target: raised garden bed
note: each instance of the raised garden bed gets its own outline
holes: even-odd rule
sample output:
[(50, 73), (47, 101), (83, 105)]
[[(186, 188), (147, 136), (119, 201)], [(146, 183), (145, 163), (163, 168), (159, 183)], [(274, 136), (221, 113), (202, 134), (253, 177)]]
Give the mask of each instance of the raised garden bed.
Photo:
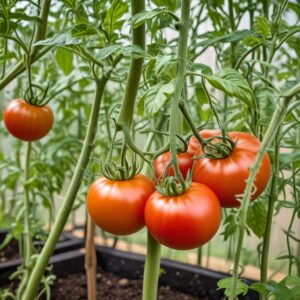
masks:
[[(6, 284), (9, 279), (9, 277), (17, 268), (22, 262), (19, 256), (19, 252), (18, 241), (12, 240), (9, 244), (4, 250), (0, 252), (0, 286)], [(60, 254), (66, 252), (77, 249), (82, 248), (84, 244), (83, 240), (76, 238), (72, 234), (68, 232), (64, 232), (61, 237), (59, 242), (57, 244), (54, 251), (54, 255)], [(8, 231), (2, 230), (0, 234), (0, 241), (3, 241)], [(43, 243), (39, 241), (35, 244), (37, 248), (42, 248)]]
[[(142, 276), (145, 256), (126, 252), (101, 246), (97, 246), (98, 271), (97, 280), (97, 286), (99, 299), (114, 300), (141, 299)], [(158, 295), (158, 299), (182, 299), (191, 300), (195, 299), (216, 300), (221, 300), (224, 296), (221, 291), (216, 291), (218, 280), (227, 276), (226, 274), (212, 271), (182, 263), (169, 260), (162, 260), (161, 264), (162, 272), (160, 279), (160, 289)], [(71, 252), (53, 256), (51, 262), (53, 265), (53, 271), (57, 278), (56, 283), (52, 290), (53, 299), (59, 300), (68, 297), (73, 300), (86, 299), (86, 280), (84, 270), (84, 254), (78, 251), (71, 251)], [(259, 299), (258, 294), (251, 290), (248, 295), (239, 299), (252, 300)]]

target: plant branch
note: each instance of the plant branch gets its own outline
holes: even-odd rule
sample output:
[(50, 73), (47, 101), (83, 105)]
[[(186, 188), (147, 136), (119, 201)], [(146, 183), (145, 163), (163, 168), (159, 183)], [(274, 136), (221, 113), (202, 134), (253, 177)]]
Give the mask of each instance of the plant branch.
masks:
[(158, 281), (159, 277), (160, 263), (160, 259), (161, 245), (151, 236), (148, 231), (147, 240), (147, 255), (145, 263), (143, 285), (143, 293), (142, 300), (155, 300), (157, 297)]
[(29, 278), (31, 269), (30, 266), (30, 262), (32, 254), (33, 247), (32, 242), (32, 235), (30, 223), (31, 212), (30, 205), (28, 185), (28, 181), (30, 177), (29, 171), (30, 163), (31, 150), (32, 146), (31, 142), (27, 142), (25, 162), (24, 175), (24, 230), (23, 234), (24, 242), (24, 248), (23, 252), (24, 266), (25, 271), (18, 289), (17, 293), (19, 296), (23, 293), (24, 289), (28, 283)]
[(174, 172), (176, 177), (179, 181), (181, 186), (181, 192), (184, 192), (186, 188), (184, 180), (178, 166), (177, 158), (176, 141), (176, 129), (178, 120), (179, 108), (179, 104), (181, 100), (185, 81), (187, 60), (187, 51), (188, 37), (190, 22), (190, 0), (182, 0), (181, 7), (181, 14), (179, 36), (178, 48), (177, 61), (178, 61), (176, 77), (175, 82), (175, 88), (174, 95), (171, 107), (169, 129), (169, 137), (171, 156), (171, 162), (174, 168)]
[[(117, 123), (119, 130), (122, 130), (122, 127), (126, 126), (130, 128), (132, 122), (132, 118), (137, 94), (141, 76), (144, 59), (142, 58), (135, 58), (132, 54), (130, 66), (123, 99), (119, 117)], [(135, 45), (145, 49), (145, 23), (136, 28), (132, 29), (132, 45)], [(133, 16), (145, 10), (145, 4), (144, 0), (131, 0), (132, 17)]]
[(269, 250), (270, 246), (271, 232), (273, 217), (275, 202), (277, 198), (277, 185), (279, 170), (279, 158), (280, 142), (279, 138), (280, 134), (280, 129), (278, 130), (275, 137), (274, 163), (274, 167), (271, 184), (271, 188), (269, 198), (267, 217), (265, 233), (264, 232), (263, 242), (261, 262), (261, 267), (260, 278), (262, 283), (266, 284), (268, 279), (267, 277), (268, 267), (268, 260)]
[(36, 263), (25, 291), (21, 299), (24, 300), (31, 300), (35, 298), (40, 282), (56, 244), (61, 234), (70, 214), (79, 188), (93, 147), (93, 143), (96, 132), (100, 106), (103, 93), (109, 76), (101, 78), (101, 80), (95, 79), (96, 89), (94, 101), (84, 143), (68, 190), (49, 236)]
[(239, 213), (240, 218), (239, 223), (238, 240), (235, 254), (234, 267), (232, 276), (232, 280), (230, 290), (230, 295), (229, 300), (236, 300), (237, 296), (237, 284), (239, 269), (242, 247), (246, 227), (246, 223), (247, 213), (250, 202), (251, 195), (256, 175), (259, 169), (260, 165), (265, 153), (272, 142), (277, 131), (282, 121), (286, 114), (287, 108), (292, 98), (290, 97), (281, 100), (275, 112), (269, 125), (264, 138), (261, 145), (254, 162), (250, 170), (249, 177), (247, 181), (247, 185), (243, 196)]

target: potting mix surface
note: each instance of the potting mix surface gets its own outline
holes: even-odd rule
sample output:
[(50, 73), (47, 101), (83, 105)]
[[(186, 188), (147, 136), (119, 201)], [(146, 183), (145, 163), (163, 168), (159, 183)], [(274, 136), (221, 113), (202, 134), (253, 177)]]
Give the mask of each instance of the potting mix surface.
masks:
[[(133, 280), (120, 277), (108, 272), (98, 269), (97, 276), (97, 299), (106, 300), (141, 300), (142, 296), (142, 280)], [(73, 300), (82, 300), (87, 299), (87, 293), (86, 276), (82, 273), (77, 274), (71, 274), (64, 278), (57, 279), (53, 288), (52, 291), (51, 299), (56, 300), (64, 300), (68, 299)], [(160, 286), (157, 299), (162, 300), (217, 300), (221, 299), (214, 295), (216, 291), (211, 291), (211, 296), (192, 295), (184, 293), (168, 286)]]

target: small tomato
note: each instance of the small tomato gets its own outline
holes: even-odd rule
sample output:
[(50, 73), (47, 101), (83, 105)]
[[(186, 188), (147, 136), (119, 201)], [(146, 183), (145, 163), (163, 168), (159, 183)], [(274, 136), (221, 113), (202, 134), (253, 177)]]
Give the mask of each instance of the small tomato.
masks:
[(41, 106), (35, 106), (28, 103), (22, 99), (15, 99), (9, 103), (4, 112), (4, 122), (7, 129), (13, 136), (24, 141), (35, 141), (40, 139), (46, 135), (49, 132), (53, 125), (54, 119), (53, 113), (49, 105)]

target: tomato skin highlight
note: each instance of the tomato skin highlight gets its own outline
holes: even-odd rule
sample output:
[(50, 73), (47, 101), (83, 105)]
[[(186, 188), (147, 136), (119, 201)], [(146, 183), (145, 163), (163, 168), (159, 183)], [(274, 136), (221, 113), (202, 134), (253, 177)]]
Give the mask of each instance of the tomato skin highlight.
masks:
[[(236, 199), (236, 195), (240, 195), (243, 194), (246, 187), (246, 180), (248, 179), (250, 171), (249, 171), (253, 164), (261, 144), (257, 138), (249, 133), (241, 132), (228, 132), (233, 141), (238, 140), (232, 152), (228, 157), (220, 159), (200, 158), (196, 162), (193, 175), (193, 181), (205, 184), (215, 192), (220, 201), (222, 207), (229, 208), (240, 206), (240, 202)], [(271, 174), (271, 163), (268, 154), (265, 152), (259, 171), (256, 176), (255, 181), (255, 185), (256, 189), (251, 198), (251, 201), (255, 200), (266, 188)], [(201, 134), (203, 137), (208, 138), (214, 135), (220, 135), (221, 133), (217, 131), (212, 131), (209, 133)], [(195, 156), (199, 156), (203, 153), (201, 147), (196, 151)]]
[(21, 140), (26, 141), (35, 141), (40, 139), (45, 136), (49, 132), (52, 127), (54, 122), (54, 118), (53, 113), (49, 105), (41, 106), (35, 106), (28, 103), (22, 99), (16, 99), (11, 101), (4, 111), (4, 122), (7, 129), (13, 136)]
[[(194, 153), (192, 152), (184, 152), (182, 153), (177, 153), (176, 156), (180, 172), (185, 180), (189, 170), (191, 170), (193, 166), (194, 160), (193, 161)], [(172, 156), (170, 151), (169, 151), (162, 154), (155, 159), (154, 162), (155, 177), (158, 179), (161, 179), (170, 161)], [(167, 175), (169, 176), (173, 176), (174, 174), (174, 169), (172, 165), (168, 170)]]
[(91, 217), (98, 226), (108, 232), (117, 235), (126, 235), (134, 233), (143, 228), (145, 224), (144, 219), (144, 210), (148, 197), (154, 192), (155, 188), (154, 183), (148, 178), (141, 174), (139, 174), (130, 179), (126, 180), (113, 181), (102, 176), (93, 183), (90, 188), (87, 195), (87, 208)]
[(159, 242), (164, 245), (174, 249), (183, 250), (193, 249), (202, 245), (209, 241), (216, 234), (221, 222), (221, 209), (219, 201), (217, 197), (213, 191), (205, 185), (193, 182), (190, 188), (182, 194), (177, 196), (163, 196), (157, 191), (152, 194), (147, 201), (145, 209), (145, 223), (151, 235)]

